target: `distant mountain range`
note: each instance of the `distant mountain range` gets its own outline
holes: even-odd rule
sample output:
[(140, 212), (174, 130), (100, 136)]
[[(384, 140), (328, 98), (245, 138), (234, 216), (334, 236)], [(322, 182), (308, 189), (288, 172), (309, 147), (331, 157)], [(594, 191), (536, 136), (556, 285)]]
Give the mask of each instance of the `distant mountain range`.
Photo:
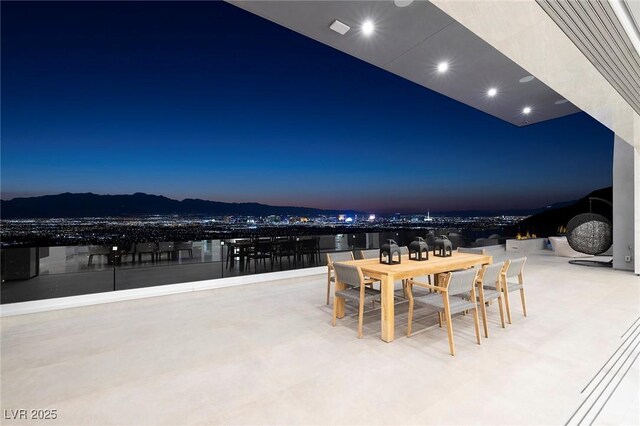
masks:
[[(62, 193), (64, 194), (19, 198), (1, 201), (0, 216), (4, 219), (27, 218), (56, 218), (161, 215), (204, 215), (213, 216), (236, 215), (257, 216), (280, 215), (296, 215), (303, 216), (349, 214), (365, 214), (357, 211), (331, 210), (290, 206), (274, 206), (257, 203), (230, 203), (197, 199), (175, 200), (162, 196), (139, 193), (128, 195), (101, 195), (90, 193)], [(448, 211), (433, 212), (438, 215), (467, 217), (478, 216), (516, 215), (526, 216), (570, 205), (576, 201), (569, 201), (538, 209), (498, 210), (493, 211), (483, 210)]]
[(177, 214), (186, 215), (209, 215), (213, 216), (236, 215), (258, 216), (279, 215), (319, 215), (323, 214), (356, 213), (349, 211), (340, 211), (288, 206), (273, 206), (257, 203), (230, 203), (195, 199), (175, 200), (162, 196), (139, 193), (128, 195), (101, 195), (90, 193), (64, 193), (62, 194), (23, 198), (17, 198), (1, 201), (0, 216), (5, 219), (14, 218), (103, 217), (112, 216), (163, 215)]

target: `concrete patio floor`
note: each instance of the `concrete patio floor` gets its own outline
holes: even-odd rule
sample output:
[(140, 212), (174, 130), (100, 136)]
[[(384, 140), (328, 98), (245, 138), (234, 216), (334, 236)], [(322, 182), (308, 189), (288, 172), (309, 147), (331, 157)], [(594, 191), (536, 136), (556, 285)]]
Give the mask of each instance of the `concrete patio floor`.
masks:
[[(401, 301), (396, 310), (396, 341), (387, 344), (380, 340), (379, 308), (366, 312), (364, 338), (357, 340), (355, 312), (331, 327), (331, 307), (324, 304), (326, 276), (321, 275), (264, 283), (2, 318), (2, 409), (57, 409), (57, 419), (47, 421), (3, 419), (3, 424), (368, 424), (564, 424), (594, 387), (593, 397), (602, 395), (585, 418), (587, 424), (617, 383), (621, 383), (597, 418), (595, 424), (640, 424), (640, 371), (637, 361), (623, 378), (623, 374), (639, 348), (629, 348), (630, 360), (615, 376), (615, 366), (598, 387), (594, 384), (582, 395), (581, 390), (623, 342), (622, 336), (640, 315), (640, 277), (611, 269), (574, 266), (546, 251), (530, 255), (525, 277), (529, 315), (523, 318), (518, 297), (512, 297), (513, 324), (501, 330), (496, 304), (488, 308), (490, 337), (476, 345), (471, 316), (453, 318), (457, 357), (449, 356), (446, 330), (438, 328), (434, 313), (418, 308), (412, 338), (405, 338), (407, 303)], [(591, 402), (586, 403), (571, 422), (577, 422)]]

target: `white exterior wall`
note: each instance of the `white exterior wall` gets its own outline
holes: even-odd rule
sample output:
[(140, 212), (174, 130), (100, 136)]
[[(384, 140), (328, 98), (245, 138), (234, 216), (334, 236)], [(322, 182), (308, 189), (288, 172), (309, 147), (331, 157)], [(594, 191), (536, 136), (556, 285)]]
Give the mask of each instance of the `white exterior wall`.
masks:
[(616, 136), (614, 143), (613, 192), (613, 255), (614, 269), (633, 270), (637, 257), (634, 253), (634, 249), (637, 245), (635, 241), (636, 236), (635, 217), (634, 209), (637, 198), (634, 189), (637, 185), (634, 184), (634, 176), (637, 160), (637, 150), (618, 136)]
[(635, 263), (635, 273), (640, 276), (640, 115), (636, 114), (634, 120), (634, 135), (635, 139), (634, 144), (635, 148), (634, 157), (634, 212), (635, 236), (634, 240), (635, 246), (634, 252), (635, 258), (634, 265)]

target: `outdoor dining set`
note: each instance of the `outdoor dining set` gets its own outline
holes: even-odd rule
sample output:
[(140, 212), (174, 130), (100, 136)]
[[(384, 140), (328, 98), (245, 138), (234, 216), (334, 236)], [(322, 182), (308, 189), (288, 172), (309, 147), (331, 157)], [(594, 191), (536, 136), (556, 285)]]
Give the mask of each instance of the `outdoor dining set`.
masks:
[[(523, 270), (526, 262), (526, 257), (493, 263), (493, 259), (482, 248), (446, 250), (436, 246), (432, 255), (419, 246), (425, 242), (417, 241), (415, 248), (399, 247), (392, 240), (379, 249), (363, 250), (356, 253), (350, 252), (327, 253), (328, 274), (326, 304), (330, 304), (331, 288), (334, 283), (332, 324), (336, 326), (336, 319), (344, 317), (345, 302), (355, 303), (358, 310), (358, 337), (363, 338), (363, 318), (365, 305), (380, 303), (381, 327), (381, 339), (389, 343), (394, 340), (395, 317), (394, 310), (398, 303), (408, 303), (407, 337), (411, 337), (414, 309), (416, 305), (426, 306), (437, 313), (439, 327), (446, 327), (451, 355), (455, 355), (452, 318), (456, 314), (471, 315), (473, 319), (477, 344), (481, 344), (479, 316), (482, 316), (484, 336), (489, 337), (487, 306), (497, 300), (501, 326), (512, 323), (510, 293), (519, 292), (524, 316), (527, 315)], [(396, 279), (402, 283), (402, 296), (395, 296)]]
[(88, 266), (93, 265), (93, 258), (99, 256), (106, 257), (108, 264), (114, 263), (118, 264), (124, 261), (129, 261), (132, 263), (141, 263), (144, 259), (154, 263), (161, 260), (165, 256), (167, 260), (175, 259), (179, 257), (183, 252), (191, 258), (193, 257), (193, 243), (189, 241), (176, 242), (170, 241), (164, 241), (162, 242), (146, 242), (132, 243), (123, 247), (99, 245), (92, 245), (88, 247)]
[(319, 237), (262, 237), (252, 239), (248, 238), (231, 240), (224, 243), (227, 247), (225, 264), (227, 268), (234, 268), (237, 259), (241, 270), (253, 261), (254, 271), (260, 263), (265, 269), (269, 266), (272, 271), (276, 263), (282, 269), (285, 258), (289, 267), (304, 266), (310, 264), (320, 264), (320, 252)]

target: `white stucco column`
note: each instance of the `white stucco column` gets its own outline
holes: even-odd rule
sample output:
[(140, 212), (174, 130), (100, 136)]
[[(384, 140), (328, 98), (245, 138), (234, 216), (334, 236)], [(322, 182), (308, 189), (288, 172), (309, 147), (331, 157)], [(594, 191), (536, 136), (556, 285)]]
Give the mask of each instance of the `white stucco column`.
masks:
[(640, 276), (640, 115), (634, 114), (634, 122), (632, 140), (625, 140), (616, 134), (614, 144), (613, 179), (613, 246), (614, 268), (624, 270), (633, 271)]
[(640, 276), (640, 115), (635, 113), (634, 122), (634, 200), (634, 222), (635, 226), (634, 251), (634, 257), (635, 273)]
[(638, 211), (638, 202), (640, 198), (637, 194), (639, 189), (638, 176), (639, 165), (637, 149), (619, 136), (615, 134), (613, 164), (613, 265), (615, 269), (638, 271), (637, 253), (638, 241), (640, 226), (636, 226)]

